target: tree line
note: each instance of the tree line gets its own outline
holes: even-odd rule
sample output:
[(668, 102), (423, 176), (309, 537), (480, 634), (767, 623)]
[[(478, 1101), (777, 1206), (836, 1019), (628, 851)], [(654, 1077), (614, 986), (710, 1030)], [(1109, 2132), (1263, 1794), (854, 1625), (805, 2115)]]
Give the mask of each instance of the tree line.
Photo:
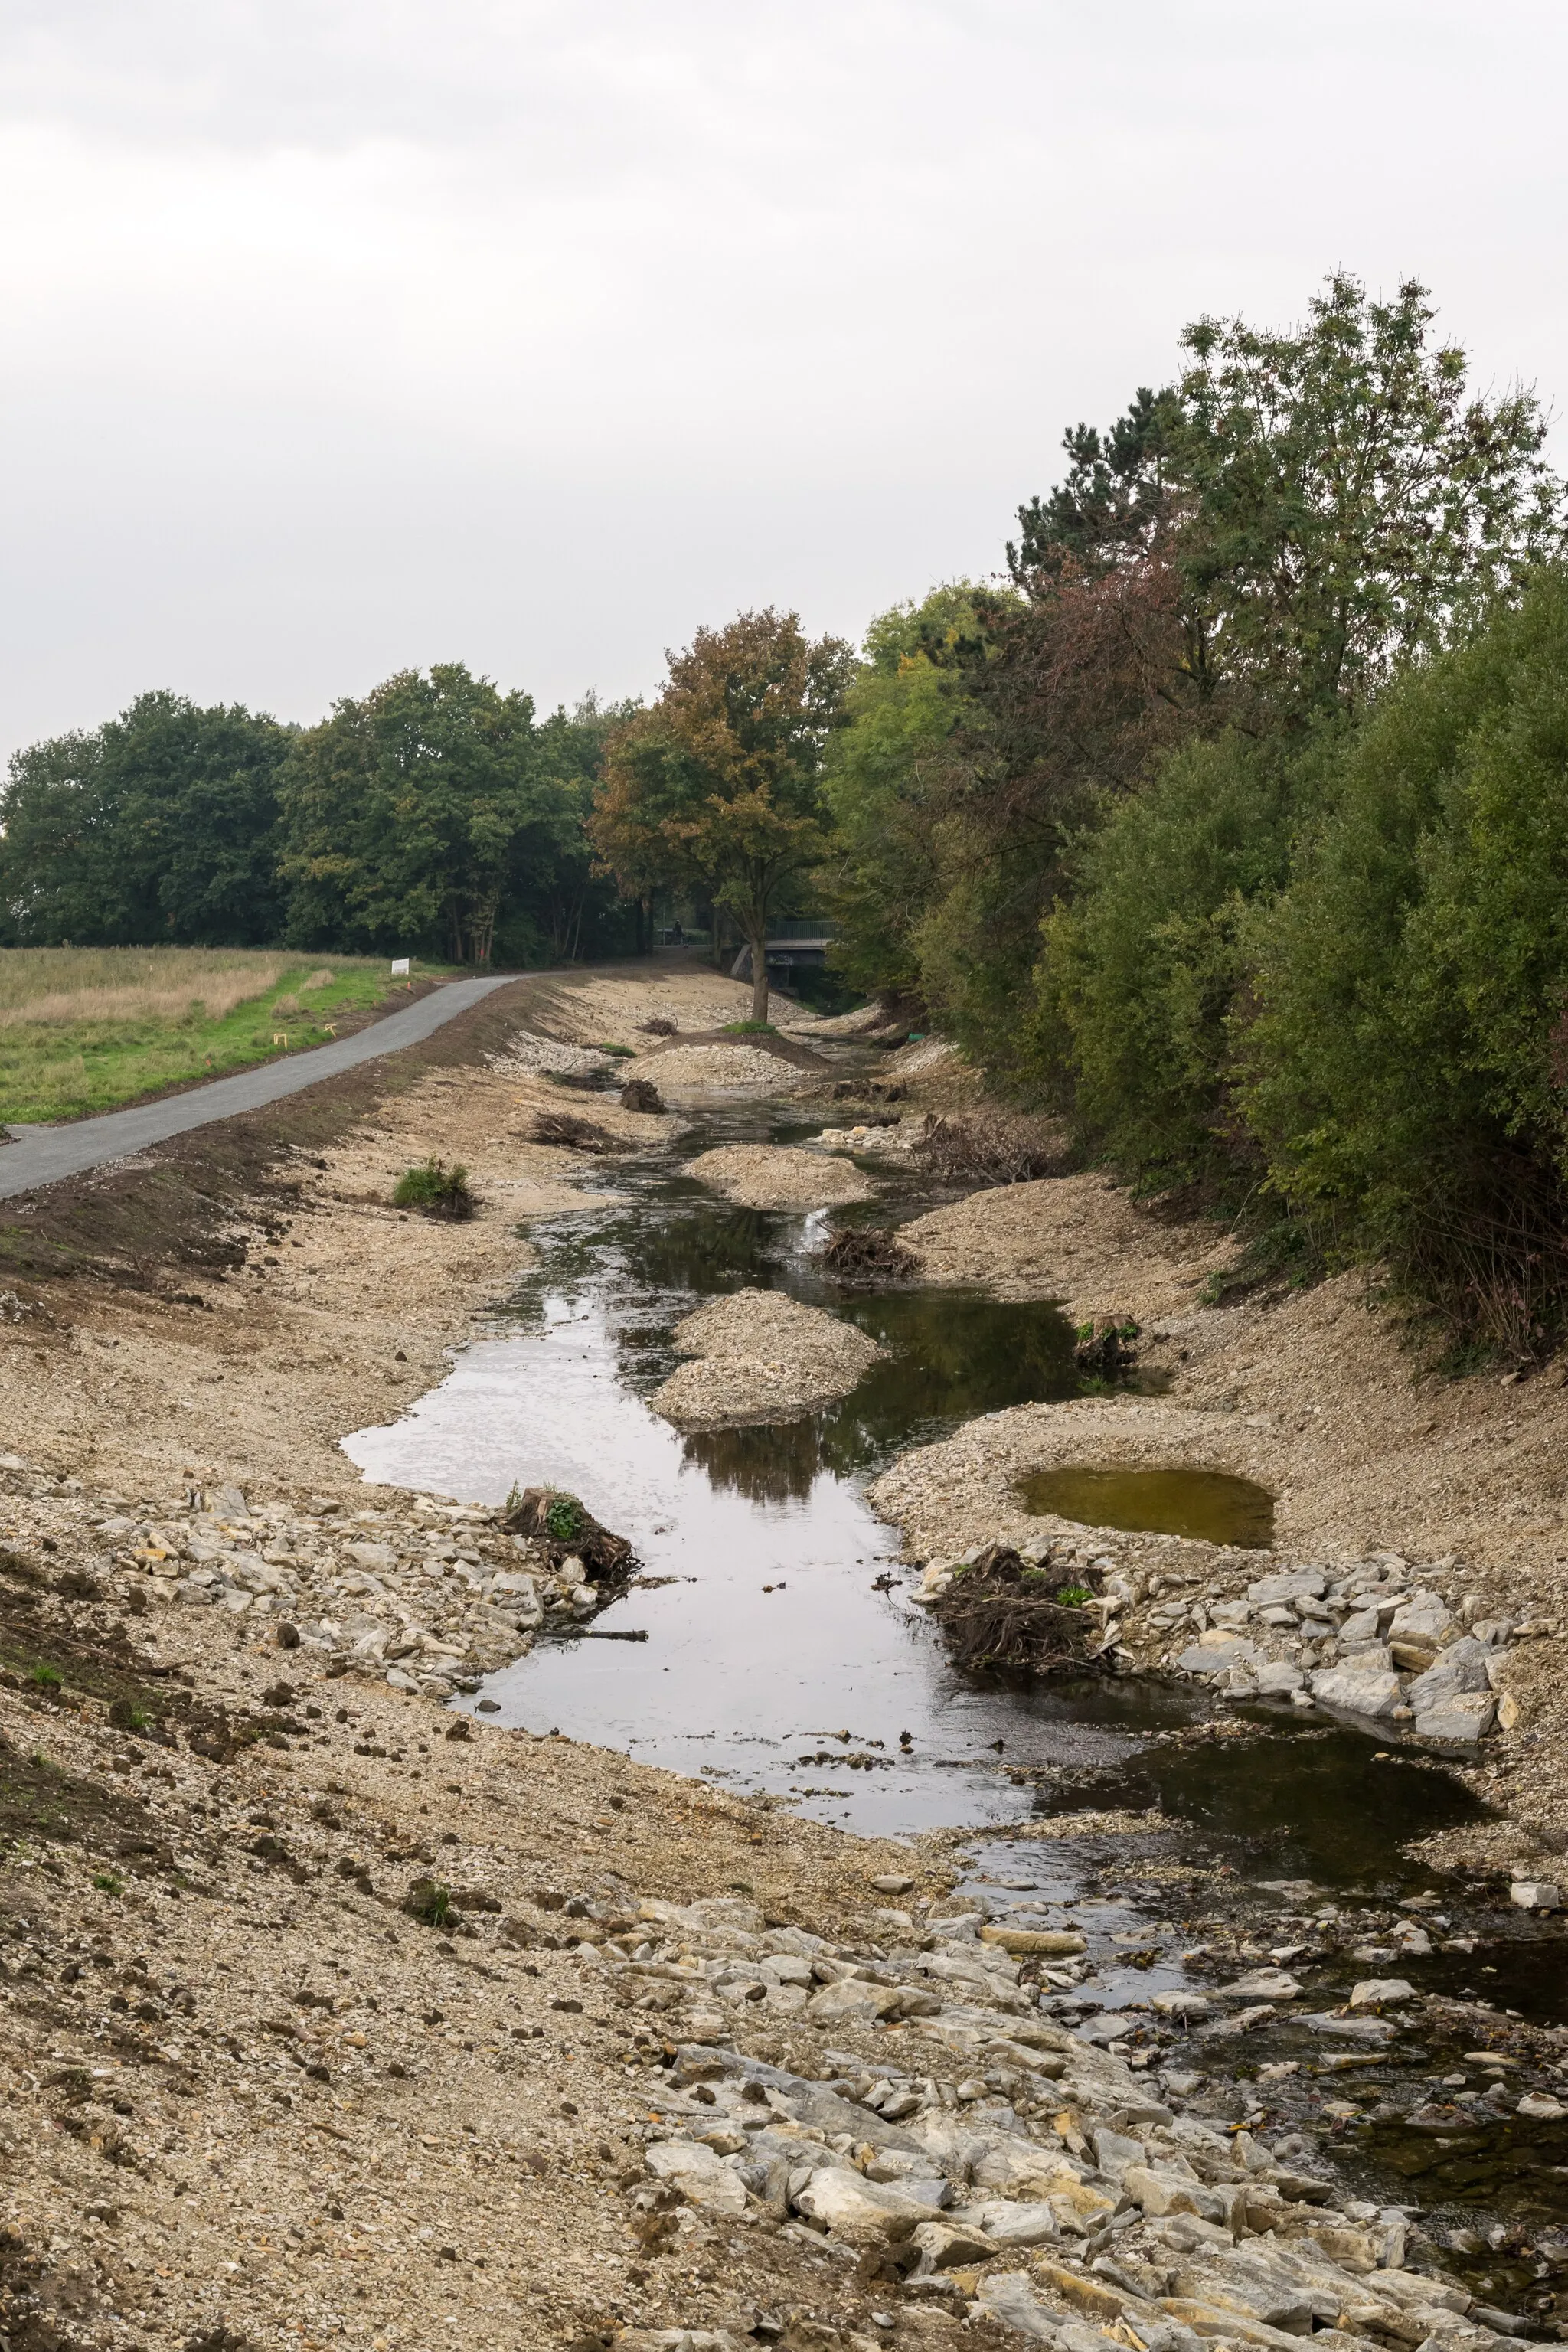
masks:
[(1418, 283), (1377, 300), (1341, 272), (1288, 329), (1206, 317), (1185, 331), (1163, 388), (1140, 388), (1110, 427), (1073, 426), (1058, 484), (1026, 500), (992, 579), (946, 584), (876, 619), (858, 650), (770, 608), (696, 633), (649, 703), (537, 718), (531, 703), (451, 665), (398, 677), (311, 730), (147, 695), (110, 725), (21, 752), (0, 801), (0, 917), (13, 940), (262, 941), (347, 949), (426, 945), (458, 961), (530, 962), (644, 944), (655, 905), (690, 910), (752, 947), (755, 1020), (767, 1019), (766, 937), (792, 911), (831, 915), (845, 981), (952, 1034), (999, 1094), (1063, 1118), (1082, 1158), (1118, 1168), (1132, 1184), (1244, 1220), (1247, 1280), (1285, 1281), (1323, 1265), (1376, 1257), (1402, 1294), (1440, 1312), (1459, 1340), (1527, 1358), (1556, 1343), (1568, 1319), (1568, 604), (1563, 488), (1545, 460), (1546, 415), (1528, 388), (1479, 396)]
[(1545, 415), (1531, 391), (1474, 396), (1462, 351), (1436, 339), (1426, 289), (1409, 283), (1384, 303), (1341, 274), (1289, 331), (1205, 319), (1186, 331), (1170, 385), (1140, 391), (1110, 429), (1072, 428), (1058, 485), (1023, 505), (999, 583), (948, 587), (874, 624), (826, 763), (835, 851), (826, 883), (849, 974), (949, 1026), (1003, 1093), (1065, 1118), (1082, 1157), (1117, 1168), (1135, 1187), (1240, 1215), (1250, 1240), (1243, 1279), (1283, 1283), (1326, 1265), (1377, 1260), (1400, 1296), (1441, 1316), (1456, 1343), (1527, 1360), (1560, 1342), (1568, 1317), (1568, 596), (1563, 487), (1544, 460)]
[(147, 692), (105, 726), (50, 739), (16, 753), (0, 793), (0, 943), (35, 945), (291, 945), (345, 952), (416, 951), (455, 961), (523, 965), (619, 952), (638, 943), (640, 911), (600, 866), (585, 829), (611, 735), (629, 711), (588, 700), (540, 720), (531, 701), (450, 664), (393, 677), (363, 698), (340, 701), (321, 725), (301, 730), (238, 706), (203, 708), (172, 692)]

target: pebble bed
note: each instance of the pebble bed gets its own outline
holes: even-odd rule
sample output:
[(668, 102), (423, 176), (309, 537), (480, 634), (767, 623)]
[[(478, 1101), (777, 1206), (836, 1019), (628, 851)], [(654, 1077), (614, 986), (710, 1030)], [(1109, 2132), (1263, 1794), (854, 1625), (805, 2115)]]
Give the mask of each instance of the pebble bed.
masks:
[(552, 1570), (531, 1540), (506, 1532), (501, 1511), (410, 1496), (397, 1511), (370, 1508), (353, 1513), (321, 1497), (319, 1508), (247, 1503), (237, 1487), (186, 1496), (149, 1518), (109, 1514), (92, 1527), (119, 1574), (115, 1593), (143, 1611), (186, 1607), (220, 1610), (241, 1621), (246, 1631), (270, 1630), (280, 1647), (316, 1654), (331, 1670), (374, 1673), (395, 1688), (438, 1699), (478, 1688), (481, 1677), (527, 1654), (541, 1626), (579, 1622), (595, 1615), (601, 1602), (580, 1561), (569, 1557)]

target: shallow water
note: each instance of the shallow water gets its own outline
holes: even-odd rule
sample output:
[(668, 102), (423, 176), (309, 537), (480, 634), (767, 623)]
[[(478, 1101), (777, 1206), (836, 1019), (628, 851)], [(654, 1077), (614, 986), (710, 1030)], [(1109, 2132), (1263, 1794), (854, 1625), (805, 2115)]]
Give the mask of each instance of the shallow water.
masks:
[[(1190, 1980), (1181, 1951), (1208, 1921), (1321, 1902), (1388, 1904), (1431, 1884), (1400, 1843), (1475, 1815), (1478, 1802), (1453, 1775), (1346, 1727), (1260, 1707), (1249, 1738), (1213, 1737), (1208, 1692), (1150, 1680), (1015, 1683), (955, 1675), (900, 1576), (896, 1536), (867, 1508), (868, 1478), (894, 1454), (984, 1412), (1077, 1392), (1070, 1328), (1057, 1309), (938, 1288), (844, 1289), (821, 1265), (829, 1220), (763, 1214), (721, 1204), (682, 1172), (682, 1160), (717, 1141), (794, 1139), (805, 1125), (795, 1113), (750, 1106), (709, 1111), (679, 1147), (605, 1171), (605, 1197), (530, 1232), (539, 1267), (487, 1337), (395, 1425), (360, 1432), (346, 1447), (369, 1477), (476, 1503), (500, 1501), (514, 1484), (559, 1484), (635, 1543), (644, 1576), (601, 1622), (647, 1631), (647, 1643), (552, 1638), (484, 1687), (496, 1721), (560, 1730), (665, 1767), (773, 1793), (818, 1819), (894, 1837), (948, 1823), (987, 1832), (960, 1865), (966, 1900), (1085, 1933), (1084, 1980), (1065, 2013), (1112, 2011)], [(645, 1402), (673, 1366), (672, 1327), (702, 1298), (747, 1286), (777, 1287), (853, 1319), (894, 1351), (845, 1402), (790, 1426), (680, 1437)], [(1508, 2123), (1461, 2143), (1382, 2129), (1359, 2150), (1370, 2193), (1471, 2210), (1563, 2210), (1559, 2137)], [(1399, 1973), (1542, 2017), (1562, 2013), (1561, 1939), (1492, 1912), (1474, 1952), (1399, 1961)], [(1167, 1473), (1162, 1518), (1118, 1517), (1097, 1490), (1086, 1524), (1172, 1527), (1216, 1540), (1260, 1543), (1265, 1491), (1213, 1474)], [(1251, 2076), (1261, 2058), (1302, 2055), (1300, 2030), (1284, 2017), (1254, 2042), (1203, 2049), (1209, 2074)], [(1038, 1834), (1064, 1812), (1159, 1807), (1146, 1833)], [(1311, 2067), (1268, 2095), (1309, 2122), (1343, 2077), (1312, 2089)], [(1353, 2079), (1358, 2097), (1408, 2096), (1409, 2059), (1399, 2055)], [(847, 1217), (884, 1219), (922, 1205), (906, 1178)]]
[(1266, 1549), (1273, 1540), (1274, 1497), (1257, 1483), (1225, 1473), (1175, 1466), (1142, 1468), (1119, 1465), (1068, 1465), (1029, 1475), (1017, 1483), (1025, 1511), (1040, 1516), (1052, 1515), (1091, 1527), (1166, 1533), (1218, 1544)]
[[(814, 1816), (879, 1834), (1026, 1820), (1040, 1800), (1012, 1774), (1051, 1768), (1104, 1782), (1096, 1805), (1165, 1806), (1194, 1829), (1235, 1830), (1251, 1867), (1305, 1870), (1330, 1885), (1352, 1881), (1400, 1838), (1461, 1816), (1471, 1801), (1447, 1775), (1414, 1772), (1410, 1803), (1367, 1813), (1361, 1798), (1373, 1743), (1339, 1726), (1268, 1744), (1264, 1767), (1206, 1746), (1189, 1762), (1148, 1736), (1200, 1719), (1213, 1702), (1197, 1689), (1147, 1681), (1017, 1684), (956, 1674), (902, 1580), (895, 1532), (876, 1521), (864, 1498), (869, 1477), (899, 1451), (1001, 1407), (1078, 1393), (1071, 1328), (1058, 1308), (930, 1286), (867, 1292), (837, 1284), (822, 1264), (828, 1218), (763, 1213), (723, 1203), (684, 1173), (683, 1160), (720, 1140), (795, 1140), (816, 1124), (766, 1104), (707, 1111), (676, 1149), (616, 1162), (601, 1176), (607, 1197), (529, 1231), (540, 1260), (501, 1332), (466, 1349), (447, 1379), (393, 1426), (359, 1433), (346, 1449), (371, 1477), (471, 1501), (498, 1502), (514, 1484), (559, 1484), (636, 1544), (644, 1576), (600, 1622), (647, 1632), (647, 1643), (552, 1638), (485, 1685), (502, 1723), (521, 1722), (629, 1750), (644, 1760), (785, 1797)], [(792, 1424), (680, 1436), (645, 1402), (673, 1366), (672, 1327), (702, 1298), (749, 1286), (777, 1288), (850, 1318), (892, 1350), (846, 1401)], [(885, 1196), (854, 1213), (885, 1218), (923, 1205), (910, 1179), (879, 1170)], [(1209, 1480), (1234, 1528), (1239, 1481), (1169, 1472)]]
[[(1029, 1805), (1005, 1766), (1059, 1760), (1113, 1764), (1152, 1726), (1185, 1720), (1201, 1702), (1147, 1685), (988, 1689), (953, 1675), (924, 1617), (905, 1597), (895, 1533), (877, 1521), (863, 1498), (868, 1477), (903, 1445), (940, 1435), (979, 1412), (1076, 1392), (1071, 1329), (1056, 1308), (927, 1287), (870, 1295), (845, 1290), (820, 1265), (825, 1221), (731, 1209), (659, 1161), (615, 1178), (638, 1186), (634, 1205), (605, 1203), (531, 1230), (542, 1265), (517, 1303), (516, 1329), (467, 1349), (447, 1379), (394, 1426), (359, 1433), (347, 1449), (371, 1477), (474, 1501), (500, 1501), (516, 1482), (565, 1486), (637, 1547), (644, 1578), (601, 1622), (647, 1631), (647, 1643), (552, 1639), (485, 1685), (500, 1719), (625, 1748), (641, 1759), (796, 1798), (808, 1813), (878, 1833), (1019, 1816)], [(680, 1436), (643, 1401), (672, 1369), (671, 1329), (700, 1297), (750, 1284), (833, 1307), (892, 1350), (846, 1401), (793, 1424)]]

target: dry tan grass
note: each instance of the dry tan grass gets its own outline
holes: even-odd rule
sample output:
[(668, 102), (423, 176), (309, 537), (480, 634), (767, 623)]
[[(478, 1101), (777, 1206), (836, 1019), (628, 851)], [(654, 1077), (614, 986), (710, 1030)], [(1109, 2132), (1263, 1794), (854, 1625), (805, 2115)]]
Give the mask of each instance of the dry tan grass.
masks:
[(177, 1020), (198, 1003), (208, 1019), (221, 1019), (241, 1003), (267, 993), (289, 969), (286, 958), (266, 950), (123, 948), (0, 950), (0, 1026)]

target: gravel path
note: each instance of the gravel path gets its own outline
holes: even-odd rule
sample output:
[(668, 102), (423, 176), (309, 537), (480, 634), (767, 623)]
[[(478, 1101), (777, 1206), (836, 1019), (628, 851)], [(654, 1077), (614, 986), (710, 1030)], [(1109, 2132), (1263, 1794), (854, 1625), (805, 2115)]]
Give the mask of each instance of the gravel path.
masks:
[(446, 983), (400, 1012), (383, 1017), (354, 1035), (174, 1096), (96, 1118), (54, 1127), (11, 1128), (16, 1143), (0, 1150), (0, 1198), (12, 1197), (132, 1154), (197, 1127), (259, 1108), (368, 1060), (419, 1042), (510, 980), (497, 977)]

